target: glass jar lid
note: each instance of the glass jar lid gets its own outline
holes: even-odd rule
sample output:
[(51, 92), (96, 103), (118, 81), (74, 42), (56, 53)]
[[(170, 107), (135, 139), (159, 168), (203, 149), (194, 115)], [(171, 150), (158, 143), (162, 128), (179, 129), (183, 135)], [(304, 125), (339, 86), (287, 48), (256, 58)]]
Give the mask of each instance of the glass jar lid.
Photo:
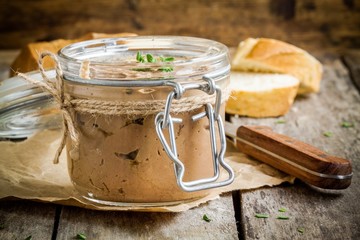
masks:
[(101, 39), (86, 41), (69, 45), (59, 51), (59, 58), (65, 79), (74, 82), (86, 84), (112, 86), (132, 86), (143, 85), (159, 86), (163, 85), (166, 80), (185, 82), (201, 80), (204, 75), (215, 78), (228, 74), (230, 70), (230, 65), (228, 53), (228, 48), (222, 44), (211, 40), (191, 37), (169, 36), (139, 36), (133, 37)]

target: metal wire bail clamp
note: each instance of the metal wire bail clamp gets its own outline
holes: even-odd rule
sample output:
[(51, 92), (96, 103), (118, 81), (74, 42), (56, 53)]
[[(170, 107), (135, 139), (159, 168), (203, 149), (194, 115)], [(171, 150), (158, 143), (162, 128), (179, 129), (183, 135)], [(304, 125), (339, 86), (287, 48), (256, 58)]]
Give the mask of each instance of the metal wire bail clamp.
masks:
[[(234, 179), (234, 173), (230, 166), (224, 161), (224, 156), (226, 148), (226, 141), (224, 128), (222, 120), (219, 114), (221, 102), (221, 90), (215, 83), (213, 79), (204, 76), (203, 80), (207, 82), (205, 84), (193, 83), (182, 84), (170, 81), (166, 84), (175, 88), (170, 92), (167, 98), (164, 111), (157, 114), (155, 118), (156, 131), (165, 151), (170, 159), (173, 161), (175, 174), (179, 187), (185, 191), (191, 192), (220, 187), (231, 184)], [(170, 113), (171, 105), (173, 99), (180, 99), (185, 92), (191, 89), (195, 89), (203, 91), (210, 95), (216, 94), (215, 109), (210, 103), (205, 104), (205, 111), (192, 116), (192, 121), (197, 121), (204, 117), (207, 117), (209, 121), (210, 139), (214, 172), (213, 176), (209, 178), (194, 180), (195, 181), (184, 182), (183, 179), (185, 171), (185, 167), (181, 160), (178, 157), (174, 129), (174, 123), (181, 123), (183, 119), (177, 118), (173, 118)], [(218, 181), (220, 174), (220, 166), (222, 166), (228, 174), (228, 178), (222, 181)], [(219, 132), (220, 147), (219, 151), (217, 150), (215, 124), (217, 124)], [(169, 145), (163, 133), (165, 128), (168, 128), (170, 143)]]

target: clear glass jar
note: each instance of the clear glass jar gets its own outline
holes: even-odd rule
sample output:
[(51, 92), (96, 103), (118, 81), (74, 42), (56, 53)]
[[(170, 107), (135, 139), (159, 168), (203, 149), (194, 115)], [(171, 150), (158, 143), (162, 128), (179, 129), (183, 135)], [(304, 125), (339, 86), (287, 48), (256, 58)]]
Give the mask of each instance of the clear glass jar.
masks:
[[(65, 84), (65, 94), (72, 103), (71, 113), (79, 136), (79, 150), (74, 154), (72, 141), (68, 137), (67, 150), (69, 173), (75, 187), (83, 197), (93, 202), (110, 205), (138, 204), (143, 205), (170, 204), (202, 197), (208, 193), (209, 189), (232, 183), (233, 173), (224, 165), (230, 176), (226, 180), (219, 178), (218, 168), (219, 162), (216, 158), (221, 157), (225, 148), (223, 141), (215, 140), (214, 136), (224, 135), (219, 124), (214, 126), (215, 134), (211, 137), (209, 120), (202, 113), (206, 113), (203, 100), (208, 101), (211, 96), (211, 88), (206, 79), (210, 79), (221, 89), (228, 87), (230, 66), (227, 47), (217, 42), (200, 38), (169, 36), (145, 36), (94, 40), (72, 44), (60, 50), (59, 57)], [(224, 100), (217, 96), (218, 106), (219, 115), (224, 115)], [(88, 101), (87, 105), (81, 105), (81, 100)], [(195, 114), (200, 114), (197, 119), (191, 119)], [(176, 160), (181, 160), (181, 164), (176, 164)], [(168, 113), (164, 105), (168, 105)]]
[[(49, 93), (45, 92), (40, 88), (29, 84), (20, 77), (16, 76), (11, 78), (0, 81), (0, 139), (25, 139), (40, 130), (47, 129), (61, 129), (61, 115), (58, 106), (52, 101), (48, 101), (52, 98)], [(42, 77), (40, 73), (35, 71), (27, 73), (29, 77), (38, 81), (42, 81)], [(45, 73), (51, 78), (55, 77), (55, 70), (50, 70)]]

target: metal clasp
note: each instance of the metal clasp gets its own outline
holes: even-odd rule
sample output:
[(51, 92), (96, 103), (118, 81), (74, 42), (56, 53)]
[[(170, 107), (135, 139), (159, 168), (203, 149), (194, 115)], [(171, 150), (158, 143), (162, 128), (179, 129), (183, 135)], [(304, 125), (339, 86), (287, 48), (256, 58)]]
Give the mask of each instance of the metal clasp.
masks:
[[(168, 82), (168, 85), (174, 87), (174, 91), (170, 92), (167, 98), (164, 111), (157, 114), (155, 118), (156, 131), (168, 157), (173, 161), (174, 165), (175, 175), (177, 179), (177, 184), (185, 191), (190, 192), (220, 187), (231, 184), (234, 179), (234, 173), (230, 166), (224, 161), (224, 156), (226, 148), (226, 141), (224, 128), (222, 120), (219, 114), (221, 102), (221, 90), (215, 83), (213, 79), (206, 77), (202, 78), (207, 82), (203, 84), (190, 83), (181, 85), (180, 83), (172, 82)], [(183, 179), (185, 171), (185, 166), (178, 157), (174, 129), (174, 123), (181, 123), (183, 119), (177, 118), (173, 118), (170, 113), (171, 104), (173, 99), (180, 99), (185, 92), (191, 89), (197, 89), (208, 93), (209, 95), (216, 94), (215, 108), (209, 103), (205, 104), (205, 111), (192, 116), (192, 121), (197, 121), (204, 117), (207, 117), (209, 121), (209, 126), (212, 157), (214, 172), (213, 176), (209, 178), (194, 180), (195, 181), (184, 182)], [(228, 178), (222, 181), (218, 181), (220, 174), (220, 165), (228, 172)], [(220, 147), (219, 152), (217, 149), (215, 124), (217, 124), (219, 132)], [(168, 127), (170, 146), (168, 143), (162, 131)]]

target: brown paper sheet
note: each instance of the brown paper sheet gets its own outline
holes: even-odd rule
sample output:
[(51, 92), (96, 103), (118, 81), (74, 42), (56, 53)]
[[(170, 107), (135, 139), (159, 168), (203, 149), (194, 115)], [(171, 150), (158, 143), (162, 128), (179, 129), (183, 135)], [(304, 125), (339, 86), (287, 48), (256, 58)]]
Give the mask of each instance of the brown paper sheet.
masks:
[(0, 142), (0, 198), (12, 197), (50, 202), (54, 202), (66, 205), (78, 206), (86, 208), (101, 210), (117, 210), (124, 211), (128, 210), (139, 211), (174, 212), (181, 212), (197, 206), (208, 201), (218, 198), (221, 193), (237, 190), (252, 189), (264, 186), (273, 186), (278, 185), (284, 182), (293, 182), (294, 178), (279, 171), (267, 165), (249, 158), (245, 155), (237, 152), (235, 148), (228, 143), (228, 147), (226, 160), (234, 170), (236, 174), (234, 182), (228, 186), (216, 189), (209, 195), (200, 199), (193, 201), (170, 206), (110, 206), (95, 205), (87, 201), (78, 195), (71, 182), (67, 170), (66, 154), (61, 154), (60, 163), (55, 166), (52, 162), (53, 157), (56, 150), (59, 145), (61, 132), (47, 130), (36, 134), (25, 141), (17, 143), (11, 142)]

